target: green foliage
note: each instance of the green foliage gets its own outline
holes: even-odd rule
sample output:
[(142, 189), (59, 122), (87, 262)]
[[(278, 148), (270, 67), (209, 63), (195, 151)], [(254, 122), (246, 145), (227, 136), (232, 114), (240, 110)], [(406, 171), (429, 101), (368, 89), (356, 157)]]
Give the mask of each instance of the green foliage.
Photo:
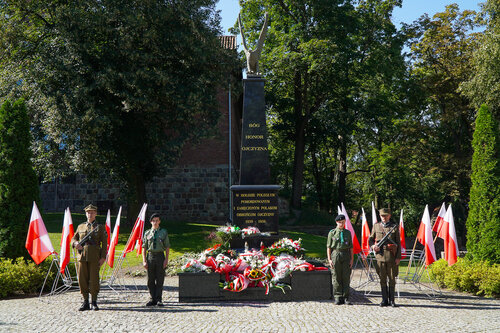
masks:
[(494, 264), (492, 265), (485, 261), (473, 261), (466, 259), (458, 258), (457, 262), (450, 267), (443, 258), (435, 262), (429, 267), (430, 271), (431, 279), (441, 287), (446, 287), (454, 290), (467, 292), (490, 297), (498, 297), (500, 294), (500, 264)]
[(13, 104), (9, 101), (4, 102), (0, 109), (0, 257), (15, 258), (27, 255), (24, 243), (29, 223), (30, 213), (33, 201), (39, 201), (39, 193), (38, 180), (32, 167), (30, 146), (31, 138), (29, 127), (29, 122), (24, 101), (19, 100)]
[[(0, 258), (0, 282), (0, 299), (9, 296), (21, 293), (30, 294), (38, 292), (43, 284), (49, 265), (43, 263), (37, 266), (31, 261), (26, 262), (23, 258), (18, 258), (15, 260), (4, 258)], [(51, 285), (54, 278), (53, 273), (48, 280), (48, 285)]]
[[(36, 135), (38, 164), (46, 176), (58, 175), (68, 169), (86, 174), (91, 178), (98, 178), (103, 172), (125, 183), (128, 191), (128, 216), (137, 216), (131, 209), (145, 201), (145, 184), (176, 161), (185, 142), (212, 134), (219, 117), (217, 91), (234, 67), (235, 56), (220, 47), (219, 15), (215, 9), (215, 0), (162, 1), (158, 0), (91, 0), (66, 2), (38, 0), (20, 3), (15, 2), (0, 6), (0, 26), (3, 55), (0, 62), (1, 78), (0, 86), (5, 94), (29, 96), (28, 103), (33, 106), (33, 131)], [(57, 170), (61, 160), (66, 162)]]
[(500, 119), (500, 86), (498, 83), (500, 80), (500, 17), (498, 14), (500, 11), (500, 3), (496, 0), (488, 0), (483, 8), (486, 21), (487, 27), (483, 34), (480, 36), (478, 46), (471, 61), (475, 71), (469, 81), (463, 83), (460, 88), (465, 95), (473, 101), (475, 107), (479, 107), (484, 103), (489, 106), (498, 119)]
[(491, 113), (486, 105), (482, 105), (477, 114), (473, 143), (474, 154), (472, 164), (472, 185), (470, 193), (469, 214), (467, 221), (467, 248), (475, 260), (488, 260), (496, 263), (500, 263), (500, 244), (498, 240), (500, 236), (500, 132), (498, 123)]

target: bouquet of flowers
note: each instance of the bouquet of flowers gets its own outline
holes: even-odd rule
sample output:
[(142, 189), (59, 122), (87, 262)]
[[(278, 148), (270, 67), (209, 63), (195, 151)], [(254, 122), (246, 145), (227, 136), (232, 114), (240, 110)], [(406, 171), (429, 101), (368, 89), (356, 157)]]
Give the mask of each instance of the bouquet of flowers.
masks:
[(225, 226), (217, 228), (217, 230), (216, 234), (222, 243), (229, 247), (229, 244), (232, 239), (240, 236), (242, 232), (240, 228), (237, 226), (233, 226), (227, 225), (229, 226)]
[(271, 255), (278, 256), (283, 253), (291, 255), (297, 257), (305, 253), (305, 249), (301, 247), (301, 238), (295, 241), (291, 239), (286, 238), (282, 238), (282, 239), (276, 242), (271, 246), (262, 251), (267, 255)]
[(260, 230), (259, 229), (255, 227), (250, 226), (240, 230), (242, 231), (242, 235), (243, 237), (256, 234), (260, 234)]

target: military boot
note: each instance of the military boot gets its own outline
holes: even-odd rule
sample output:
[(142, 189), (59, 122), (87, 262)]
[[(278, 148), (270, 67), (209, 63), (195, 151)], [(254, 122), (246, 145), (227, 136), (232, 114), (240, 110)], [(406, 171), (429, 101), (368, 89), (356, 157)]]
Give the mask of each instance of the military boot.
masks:
[(395, 303), (395, 286), (390, 286), (389, 289), (389, 298), (391, 307), (397, 307), (397, 305)]
[(91, 309), (95, 311), (98, 311), (99, 309), (98, 305), (97, 307), (97, 303), (96, 301), (92, 301), (91, 305)]
[(380, 304), (381, 307), (384, 307), (389, 305), (388, 298), (388, 290), (387, 286), (383, 286), (381, 287), (382, 295), (382, 302)]
[(84, 300), (84, 301), (79, 309), (79, 311), (83, 311), (90, 310), (89, 300), (88, 302), (88, 300)]

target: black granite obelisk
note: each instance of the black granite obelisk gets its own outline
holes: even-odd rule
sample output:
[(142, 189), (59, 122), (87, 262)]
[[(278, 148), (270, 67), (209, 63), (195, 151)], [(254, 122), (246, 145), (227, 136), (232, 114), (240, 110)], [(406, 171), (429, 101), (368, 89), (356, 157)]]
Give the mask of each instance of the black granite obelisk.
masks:
[(265, 80), (259, 76), (251, 76), (243, 80), (244, 90), (240, 169), (240, 185), (231, 186), (233, 201), (233, 222), (241, 228), (255, 226), (262, 232), (278, 233), (278, 192), (280, 186), (270, 184), (270, 172), (265, 107), (264, 86)]

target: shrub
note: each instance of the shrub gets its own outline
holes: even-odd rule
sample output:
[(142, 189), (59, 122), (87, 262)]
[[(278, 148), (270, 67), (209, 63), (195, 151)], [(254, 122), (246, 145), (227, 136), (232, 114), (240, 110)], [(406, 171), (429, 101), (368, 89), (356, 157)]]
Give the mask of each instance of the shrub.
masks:
[(30, 212), (34, 201), (39, 200), (39, 190), (37, 177), (32, 167), (30, 145), (31, 139), (30, 124), (24, 101), (21, 99), (13, 104), (7, 100), (0, 108), (0, 240), (0, 257), (14, 258), (27, 255), (23, 240), (26, 236), (29, 223)]
[[(14, 260), (4, 258), (0, 258), (0, 281), (3, 281), (0, 285), (0, 298), (3, 298), (17, 294), (31, 294), (39, 291), (42, 286), (50, 264), (48, 260), (37, 266), (31, 261), (27, 262), (21, 257)], [(52, 271), (47, 281), (47, 285), (51, 286), (56, 274)]]
[(472, 168), (469, 210), (467, 222), (467, 249), (475, 260), (486, 260), (496, 263), (500, 263), (500, 242), (498, 242), (500, 235), (500, 138), (498, 122), (484, 104), (478, 111), (473, 139), (474, 154), (472, 160)]
[(491, 297), (496, 297), (500, 295), (500, 264), (495, 264), (491, 265), (486, 261), (481, 261), (475, 262), (468, 259), (458, 258), (458, 262), (449, 267), (445, 260), (441, 259), (433, 263), (430, 267), (430, 273), (431, 279), (441, 287), (446, 287), (450, 289), (472, 293), (479, 295), (483, 295)]

